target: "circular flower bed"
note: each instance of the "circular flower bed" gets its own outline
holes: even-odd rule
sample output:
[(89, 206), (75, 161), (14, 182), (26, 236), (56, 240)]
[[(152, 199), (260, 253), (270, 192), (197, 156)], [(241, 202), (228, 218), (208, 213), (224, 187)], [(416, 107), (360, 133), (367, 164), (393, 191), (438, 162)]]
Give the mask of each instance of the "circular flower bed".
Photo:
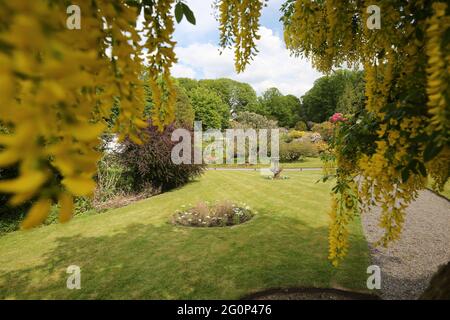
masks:
[(180, 210), (177, 210), (173, 216), (172, 221), (173, 223), (186, 226), (201, 227), (220, 227), (236, 225), (243, 223), (251, 219), (254, 215), (249, 206), (244, 203), (240, 204), (236, 204), (229, 201), (223, 201), (212, 204), (205, 202), (201, 202), (193, 206), (189, 206), (187, 209), (184, 205)]

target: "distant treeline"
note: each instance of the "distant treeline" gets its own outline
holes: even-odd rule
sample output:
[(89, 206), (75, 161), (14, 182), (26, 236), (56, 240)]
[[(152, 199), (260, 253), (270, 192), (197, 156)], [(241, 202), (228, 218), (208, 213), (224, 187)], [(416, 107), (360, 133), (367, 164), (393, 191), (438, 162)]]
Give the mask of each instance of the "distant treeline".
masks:
[[(300, 98), (290, 94), (284, 95), (275, 87), (267, 89), (259, 97), (249, 84), (225, 78), (197, 80), (188, 78), (179, 78), (175, 79), (177, 93), (176, 114), (176, 121), (185, 124), (192, 124), (194, 120), (202, 121), (204, 128), (230, 128), (230, 119), (236, 118), (239, 113), (248, 112), (259, 114), (270, 120), (276, 120), (279, 126), (289, 128), (297, 127), (302, 129), (307, 124), (325, 122), (336, 112), (347, 114), (352, 114), (363, 108), (364, 102), (364, 75), (362, 71), (340, 70), (316, 80), (312, 88)], [(152, 102), (150, 92), (147, 99), (148, 103), (148, 109), (151, 109)]]

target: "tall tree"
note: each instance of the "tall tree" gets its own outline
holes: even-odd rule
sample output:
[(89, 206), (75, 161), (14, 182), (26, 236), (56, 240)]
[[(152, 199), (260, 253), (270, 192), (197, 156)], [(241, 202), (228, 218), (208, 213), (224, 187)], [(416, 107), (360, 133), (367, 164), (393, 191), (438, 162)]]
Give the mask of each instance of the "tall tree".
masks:
[(336, 109), (336, 111), (345, 114), (349, 115), (354, 114), (363, 110), (365, 105), (365, 86), (364, 75), (363, 71), (359, 71), (351, 74), (351, 75), (345, 86), (344, 90), (339, 98)]
[(233, 128), (248, 129), (248, 128), (255, 129), (273, 129), (278, 128), (277, 121), (269, 119), (262, 115), (255, 113), (244, 111), (246, 112), (241, 112), (237, 114), (236, 118), (232, 121), (231, 125)]
[(229, 109), (235, 112), (250, 111), (256, 111), (258, 102), (256, 92), (249, 84), (240, 82), (231, 79), (221, 78), (219, 79), (207, 79), (199, 81), (199, 85), (209, 89), (215, 91), (229, 107)]
[(176, 96), (175, 111), (175, 123), (177, 126), (190, 128), (193, 127), (193, 123), (195, 118), (195, 112), (188, 95), (183, 87), (179, 85), (175, 85)]
[[(189, 97), (184, 87), (180, 85), (179, 79), (175, 79), (173, 85), (173, 93), (175, 96), (174, 115), (175, 113), (174, 122), (176, 126), (189, 127), (193, 127), (194, 115), (194, 110)], [(148, 85), (144, 85), (145, 93), (146, 106), (145, 110), (145, 114), (150, 115), (154, 107), (154, 102), (152, 96), (152, 91)], [(162, 98), (167, 99), (167, 94), (164, 94)], [(146, 77), (144, 77), (144, 82), (145, 81)]]
[(202, 121), (203, 129), (207, 129), (211, 128), (216, 129), (220, 129), (227, 128), (229, 124), (230, 116), (229, 108), (223, 101), (219, 95), (213, 91), (201, 86), (197, 88), (192, 90), (189, 94), (191, 101), (193, 107), (195, 112), (195, 120)]
[[(313, 86), (302, 98), (302, 115), (307, 121), (320, 122), (325, 121), (339, 109), (338, 105), (344, 94), (352, 94), (356, 95), (361, 93), (357, 93), (356, 90), (361, 90), (361, 87), (356, 88), (357, 71), (343, 70), (339, 70), (329, 75), (320, 78), (315, 81)], [(344, 108), (344, 101), (342, 101), (340, 107)], [(362, 96), (364, 95), (364, 90), (362, 90)]]
[(198, 87), (199, 84), (197, 80), (189, 78), (185, 78), (177, 78), (177, 81), (181, 87), (183, 87), (188, 93), (192, 90)]
[(284, 96), (279, 89), (275, 88), (269, 88), (264, 92), (260, 98), (261, 110), (260, 109), (261, 114), (265, 115), (274, 119), (278, 121), (279, 125), (285, 127), (293, 127), (299, 119), (298, 115), (300, 111), (301, 104), (299, 99), (292, 95), (288, 95)]

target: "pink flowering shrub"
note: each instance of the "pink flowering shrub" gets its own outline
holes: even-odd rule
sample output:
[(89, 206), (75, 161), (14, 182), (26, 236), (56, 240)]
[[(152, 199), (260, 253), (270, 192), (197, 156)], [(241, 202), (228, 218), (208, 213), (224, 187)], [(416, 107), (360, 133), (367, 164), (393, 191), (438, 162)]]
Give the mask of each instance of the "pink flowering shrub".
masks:
[(332, 114), (334, 115), (330, 117), (330, 122), (334, 123), (339, 122), (345, 122), (347, 119), (343, 117), (342, 113), (334, 113), (336, 114)]

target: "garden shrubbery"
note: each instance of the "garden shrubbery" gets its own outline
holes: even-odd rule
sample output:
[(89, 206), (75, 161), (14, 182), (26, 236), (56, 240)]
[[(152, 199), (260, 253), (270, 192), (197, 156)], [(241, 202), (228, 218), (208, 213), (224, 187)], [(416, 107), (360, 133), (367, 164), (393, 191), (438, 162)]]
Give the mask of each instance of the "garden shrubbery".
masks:
[(255, 129), (274, 129), (278, 128), (277, 121), (269, 119), (262, 115), (256, 113), (250, 112), (239, 112), (234, 120), (230, 123), (230, 127), (234, 129), (246, 129), (250, 128)]
[(287, 135), (288, 139), (293, 140), (302, 138), (305, 134), (307, 132), (303, 131), (295, 130), (290, 130)]
[(292, 129), (285, 133), (282, 133), (281, 137), (280, 148), (280, 158), (281, 162), (289, 162), (301, 160), (306, 157), (318, 157), (320, 152), (322, 152), (326, 147), (326, 143), (322, 139), (321, 134), (317, 132), (305, 131), (301, 131)]
[[(90, 197), (74, 197), (74, 208), (73, 215), (76, 216), (101, 207), (101, 204), (105, 203), (118, 196), (126, 193), (131, 190), (131, 182), (126, 176), (121, 173), (123, 170), (114, 158), (114, 156), (109, 154), (104, 154), (103, 158), (97, 163), (97, 174), (95, 178), (97, 185), (94, 195)], [(8, 204), (9, 195), (0, 193), (0, 235), (8, 233), (19, 229), (20, 223), (24, 218), (34, 199), (30, 200), (18, 207), (13, 207)], [(0, 180), (13, 178), (17, 176), (17, 167), (11, 167), (6, 169), (0, 168)], [(46, 225), (58, 222), (58, 205), (54, 204), (47, 218), (43, 224)]]
[(284, 142), (280, 142), (280, 162), (290, 162), (294, 161), (301, 160), (305, 157), (317, 157), (319, 153), (318, 148), (314, 144), (309, 141), (293, 141), (288, 143)]
[[(11, 206), (9, 203), (10, 195), (0, 193), (0, 236), (14, 231), (18, 230), (21, 222), (25, 217), (34, 200), (32, 199), (16, 207)], [(92, 198), (86, 197), (78, 197), (74, 199), (74, 216), (93, 209), (93, 205)], [(13, 166), (5, 169), (0, 168), (0, 180), (7, 179), (11, 179), (17, 177), (17, 167)], [(51, 210), (47, 218), (43, 224), (46, 225), (54, 223), (58, 220), (58, 211), (57, 205), (53, 205)]]
[[(0, 236), (4, 233), (10, 232), (16, 230), (19, 226), (20, 221), (25, 217), (26, 213), (30, 207), (31, 201), (28, 201), (17, 207), (12, 207), (9, 203), (11, 196), (10, 194), (0, 193)], [(6, 180), (13, 179), (18, 177), (19, 169), (18, 165), (14, 165), (4, 168), (0, 168), (0, 180)], [(0, 121), (0, 134), (5, 134), (9, 133), (9, 128)], [(3, 151), (3, 147), (0, 145), (0, 151)]]
[[(0, 193), (0, 235), (4, 233), (10, 232), (18, 229), (20, 222), (25, 216), (29, 208), (31, 201), (27, 201), (27, 202), (17, 207), (13, 207), (8, 204), (11, 195)], [(0, 180), (16, 178), (18, 174), (18, 170), (17, 166), (14, 166), (6, 168), (0, 168)]]
[(119, 160), (117, 155), (113, 153), (105, 153), (97, 166), (97, 174), (96, 178), (97, 186), (94, 196), (94, 201), (97, 203), (105, 202), (119, 195), (127, 194), (133, 191), (133, 182), (132, 177), (126, 174), (126, 170)]
[[(111, 143), (111, 139), (105, 139), (103, 156), (97, 164), (97, 173), (95, 177), (97, 185), (93, 196), (79, 197), (74, 198), (74, 216), (89, 212), (97, 212), (109, 208), (122, 206), (139, 199), (144, 198), (161, 191), (165, 191), (182, 185), (203, 172), (204, 166), (186, 164), (174, 165), (171, 160), (171, 151), (174, 144), (170, 139), (175, 126), (168, 126), (162, 133), (150, 124), (148, 128), (144, 130), (147, 136), (143, 145), (137, 145), (127, 140), (116, 150), (108, 150), (105, 146)], [(20, 223), (24, 218), (32, 200), (18, 207), (12, 207), (8, 206), (9, 195), (0, 193), (0, 235), (20, 229)], [(17, 167), (0, 168), (0, 180), (13, 178), (17, 176)], [(58, 221), (58, 205), (54, 204), (48, 217), (43, 224), (47, 225)]]
[(281, 142), (283, 143), (280, 143), (280, 150), (279, 148), (280, 160), (282, 162), (289, 162), (298, 160), (301, 158), (301, 154), (297, 151), (295, 145), (298, 143), (288, 142), (290, 143), (285, 142)]
[(303, 121), (298, 121), (295, 125), (295, 130), (302, 131), (307, 131), (308, 129), (308, 128), (307, 124)]
[[(143, 130), (145, 136), (143, 144), (139, 145), (129, 140), (124, 141), (123, 146), (117, 155), (120, 163), (125, 169), (124, 174), (129, 176), (132, 180), (132, 190), (139, 192), (149, 188), (158, 189), (163, 192), (183, 185), (202, 173), (206, 167), (202, 164), (174, 164), (171, 159), (171, 153), (173, 146), (178, 143), (171, 141), (171, 134), (177, 128), (173, 125), (169, 125), (161, 132), (154, 126), (150, 122), (148, 127)], [(194, 149), (192, 146), (192, 158)]]
[(326, 122), (319, 123), (315, 123), (312, 127), (312, 131), (317, 132), (321, 135), (322, 139), (327, 142), (332, 138), (333, 134), (334, 127), (332, 123), (329, 121), (324, 121)]

